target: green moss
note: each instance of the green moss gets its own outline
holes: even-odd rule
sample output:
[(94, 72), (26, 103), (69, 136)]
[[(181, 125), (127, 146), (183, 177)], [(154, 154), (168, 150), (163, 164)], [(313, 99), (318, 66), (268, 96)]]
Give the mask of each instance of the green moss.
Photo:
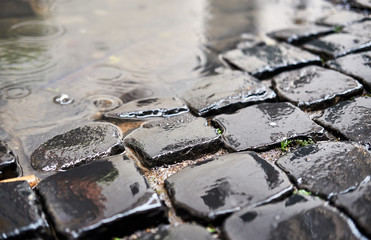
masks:
[(285, 152), (288, 151), (289, 147), (290, 143), (291, 145), (292, 140), (283, 140), (285, 141), (281, 141), (281, 144), (280, 149)]
[(219, 135), (222, 135), (223, 133), (221, 129), (217, 128), (216, 131)]
[(343, 27), (341, 26), (335, 26), (337, 27), (333, 27), (335, 28), (333, 29), (335, 33), (338, 33), (342, 31), (343, 29)]
[(299, 145), (300, 146), (305, 146), (309, 145), (314, 144), (314, 141), (310, 138), (307, 140), (295, 140), (295, 143)]
[(206, 228), (206, 230), (210, 233), (215, 233), (217, 231), (215, 227), (211, 224), (209, 224)]

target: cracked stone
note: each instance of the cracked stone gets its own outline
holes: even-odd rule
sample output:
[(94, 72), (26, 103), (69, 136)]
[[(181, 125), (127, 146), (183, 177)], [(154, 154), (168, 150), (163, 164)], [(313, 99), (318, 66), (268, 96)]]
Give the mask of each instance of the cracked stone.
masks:
[(173, 118), (170, 120), (165, 119), (162, 124), (161, 121), (157, 121), (154, 125), (146, 124), (147, 127), (140, 128), (132, 132), (124, 138), (125, 145), (133, 151), (139, 158), (143, 165), (149, 167), (160, 166), (166, 164), (175, 163), (187, 159), (192, 159), (196, 158), (202, 154), (209, 153), (213, 153), (217, 151), (221, 148), (222, 144), (220, 137), (214, 128), (209, 126), (208, 125), (206, 120), (202, 118), (196, 118), (192, 120), (189, 120), (189, 115), (186, 115), (186, 120), (181, 120), (184, 114), (177, 118)]
[(51, 232), (40, 204), (35, 194), (30, 187), (27, 181), (17, 181), (13, 182), (0, 183), (0, 196), (1, 200), (0, 209), (0, 239), (51, 239)]
[(253, 77), (245, 73), (234, 71), (233, 72), (217, 75), (206, 77), (202, 79), (185, 94), (183, 98), (191, 109), (194, 112), (199, 116), (203, 116), (230, 110), (235, 110), (251, 104), (268, 100), (275, 98), (275, 93), (262, 83)]
[(360, 183), (370, 176), (371, 170), (371, 155), (366, 148), (355, 143), (343, 142), (319, 142), (319, 143), (302, 147), (280, 158), (276, 163), (294, 179), (298, 186), (316, 194), (330, 198), (335, 195), (340, 194), (358, 187)]
[(18, 163), (18, 159), (14, 154), (12, 151), (5, 142), (0, 140), (0, 180), (4, 179), (17, 177), (21, 175), (21, 170)]
[(83, 166), (78, 167), (53, 175), (42, 180), (37, 187), (38, 192), (42, 197), (47, 211), (54, 225), (58, 236), (64, 239), (95, 239), (108, 238), (111, 234), (116, 236), (124, 234), (131, 230), (145, 227), (149, 225), (164, 221), (164, 214), (162, 205), (156, 193), (148, 187), (148, 184), (135, 165), (133, 161), (124, 156), (119, 155), (110, 158), (98, 160)]
[(103, 123), (91, 123), (71, 130), (59, 135), (57, 135), (43, 143), (31, 154), (31, 164), (34, 169), (41, 171), (60, 171), (93, 161), (99, 158), (120, 153), (123, 149), (123, 144), (121, 140), (121, 133), (117, 127), (111, 124)]
[(316, 120), (318, 123), (335, 131), (339, 133), (348, 139), (355, 141), (361, 142), (365, 144), (371, 144), (371, 97), (361, 97), (355, 99), (342, 102), (336, 105), (325, 110), (324, 115)]
[(223, 232), (227, 239), (239, 240), (250, 239), (335, 239), (360, 239), (361, 235), (358, 230), (354, 228), (350, 219), (345, 216), (336, 209), (329, 206), (320, 200), (295, 194), (283, 201), (254, 208), (247, 208), (234, 214), (225, 221), (223, 228)]
[(246, 152), (244, 153), (234, 153), (221, 156), (209, 161), (200, 163), (186, 168), (171, 176), (165, 181), (165, 185), (178, 214), (182, 215), (186, 218), (192, 218), (192, 216), (201, 221), (212, 221), (221, 218), (246, 206), (250, 206), (264, 203), (280, 197), (292, 190), (292, 186), (286, 176), (276, 167), (260, 157), (255, 152)]
[(328, 65), (332, 68), (337, 70), (343, 73), (354, 77), (361, 80), (361, 82), (365, 85), (368, 90), (371, 90), (371, 52), (369, 52), (371, 51), (357, 54), (352, 54), (336, 59), (337, 60), (327, 62), (327, 66)]
[(240, 69), (248, 72), (258, 78), (266, 78), (278, 72), (285, 70), (301, 67), (305, 65), (320, 63), (320, 58), (310, 53), (285, 43), (281, 43), (276, 45), (269, 45), (262, 43), (252, 47), (240, 49), (235, 49), (227, 52), (222, 55), (224, 60)]
[(241, 151), (250, 149), (266, 149), (280, 143), (281, 141), (292, 138), (303, 137), (311, 137), (315, 138), (321, 136), (323, 133), (323, 128), (311, 121), (300, 109), (289, 103), (284, 102), (280, 103), (262, 103), (242, 109), (235, 113), (229, 115), (225, 114), (217, 116), (213, 119), (223, 130), (222, 140), (225, 142), (226, 146), (236, 151)]
[(273, 83), (278, 94), (281, 97), (302, 108), (307, 109), (322, 108), (327, 106), (325, 105), (336, 103), (342, 97), (347, 97), (362, 93), (363, 86), (354, 79), (350, 77), (334, 71), (315, 66), (311, 66), (300, 69), (282, 73), (273, 79)]
[(334, 30), (333, 28), (317, 26), (309, 26), (307, 27), (294, 28), (284, 29), (280, 30), (269, 33), (268, 32), (268, 36), (280, 41), (284, 41), (289, 43), (296, 44), (301, 43), (307, 41), (316, 37), (322, 36), (333, 32)]
[(354, 220), (363, 231), (370, 237), (371, 235), (371, 228), (370, 230), (371, 222), (371, 214), (370, 216), (371, 208), (371, 182), (368, 178), (368, 181), (362, 182), (358, 188), (353, 191), (340, 195), (336, 196), (334, 200), (334, 204), (338, 207), (345, 210)]
[(138, 238), (140, 240), (160, 240), (158, 239), (165, 240), (184, 240), (188, 239), (201, 240), (212, 240), (214, 239), (211, 234), (202, 227), (194, 224), (184, 224), (174, 227), (165, 227), (161, 229), (156, 233), (151, 234), (147, 234), (142, 237)]

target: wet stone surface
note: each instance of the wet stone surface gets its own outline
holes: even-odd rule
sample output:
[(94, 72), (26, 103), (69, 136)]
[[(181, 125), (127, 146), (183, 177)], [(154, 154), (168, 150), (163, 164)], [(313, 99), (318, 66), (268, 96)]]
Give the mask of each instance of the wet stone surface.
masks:
[(336, 196), (334, 199), (334, 204), (341, 209), (344, 209), (355, 221), (370, 239), (371, 235), (371, 230), (369, 226), (371, 226), (371, 214), (370, 216), (371, 208), (371, 183), (369, 178), (367, 181), (362, 182), (358, 188), (353, 191), (340, 195)]
[(278, 94), (282, 98), (289, 101), (298, 106), (305, 109), (323, 108), (328, 104), (332, 104), (339, 100), (340, 97), (347, 97), (362, 93), (363, 86), (354, 79), (346, 75), (330, 70), (315, 66), (305, 67), (301, 69), (282, 73), (273, 79), (273, 83)]
[(350, 25), (354, 23), (359, 22), (365, 19), (366, 17), (365, 15), (358, 13), (350, 11), (342, 10), (337, 10), (333, 14), (321, 18), (316, 21), (317, 24), (329, 26), (345, 26)]
[[(131, 230), (140, 227), (136, 224), (140, 222), (143, 228), (149, 224), (153, 224), (166, 221), (164, 217), (163, 207), (156, 193), (150, 189), (144, 177), (140, 174), (133, 161), (128, 159), (124, 156), (119, 155), (106, 159), (98, 160), (83, 166), (78, 167), (64, 172), (55, 174), (42, 180), (36, 189), (42, 198), (48, 213), (55, 227), (56, 232), (61, 238), (74, 239), (99, 239), (112, 237), (113, 234), (121, 236)], [(109, 232), (104, 231), (107, 227), (111, 228)]]
[(301, 43), (307, 41), (316, 37), (322, 36), (334, 32), (333, 28), (328, 27), (316, 26), (311, 26), (307, 27), (293, 28), (280, 30), (269, 33), (267, 35), (277, 40), (284, 41), (289, 43), (296, 44)]
[(41, 205), (35, 194), (26, 181), (14, 182), (0, 183), (0, 196), (1, 200), (0, 207), (0, 239), (50, 239), (52, 235), (44, 214), (41, 208)]
[(189, 240), (195, 239), (200, 240), (212, 240), (214, 239), (211, 234), (202, 227), (199, 226), (194, 224), (184, 224), (174, 227), (169, 227), (160, 229), (157, 233), (149, 234), (146, 235), (137, 239), (141, 240)]
[(240, 49), (235, 49), (227, 52), (222, 55), (223, 59), (234, 66), (247, 72), (259, 78), (265, 78), (273, 74), (281, 71), (300, 67), (306, 65), (320, 63), (320, 59), (319, 57), (295, 47), (284, 43), (280, 43), (275, 45), (268, 45), (263, 42), (251, 47)]
[(178, 162), (187, 159), (193, 159), (202, 154), (210, 153), (214, 153), (220, 149), (222, 145), (222, 143), (219, 136), (214, 128), (208, 125), (206, 120), (202, 118), (198, 118), (191, 120), (188, 114), (185, 115), (185, 120), (181, 120), (183, 114), (170, 120), (164, 119), (164, 122), (156, 121), (151, 127), (150, 123), (145, 127), (137, 129), (125, 137), (124, 140), (125, 145), (133, 151), (144, 165), (148, 167), (160, 166), (166, 164)]
[(276, 167), (260, 157), (255, 152), (249, 152), (245, 153), (236, 153), (224, 155), (215, 159), (188, 167), (171, 176), (165, 181), (165, 185), (169, 193), (178, 214), (183, 215), (187, 218), (191, 216), (195, 217), (201, 221), (212, 221), (239, 210), (243, 207), (263, 203), (279, 197), (291, 191), (292, 187), (287, 177)]
[(358, 187), (361, 182), (370, 177), (371, 169), (371, 155), (366, 148), (355, 143), (343, 142), (319, 142), (319, 143), (302, 147), (280, 158), (277, 162), (278, 166), (288, 173), (294, 180), (298, 186), (316, 194), (329, 198), (335, 195), (346, 192), (350, 190)]
[(362, 53), (355, 54), (351, 54), (337, 59), (336, 60), (327, 62), (327, 66), (328, 65), (332, 68), (337, 70), (343, 73), (354, 77), (361, 80), (362, 82), (368, 90), (371, 90), (371, 53), (370, 51)]
[(371, 97), (361, 97), (353, 100), (345, 101), (338, 104), (332, 107), (326, 109), (322, 117), (318, 118), (316, 121), (322, 125), (327, 127), (339, 133), (348, 139), (361, 142), (365, 144), (371, 144)]
[(227, 239), (235, 240), (244, 239), (337, 239), (359, 239), (360, 235), (349, 222), (349, 219), (335, 209), (317, 199), (295, 194), (283, 201), (254, 208), (248, 208), (234, 214), (226, 220), (223, 229)]
[(275, 98), (275, 93), (266, 86), (253, 77), (245, 73), (234, 71), (233, 72), (207, 77), (202, 79), (185, 94), (183, 98), (193, 112), (200, 116), (208, 115), (212, 113), (219, 113), (225, 111), (238, 109), (254, 103), (270, 100)]
[(353, 35), (357, 36), (371, 39), (371, 20), (367, 20), (369, 21), (364, 21), (359, 23), (353, 24), (344, 28), (343, 31), (347, 32)]
[(273, 146), (287, 139), (301, 137), (313, 137), (320, 136), (323, 132), (323, 128), (313, 122), (298, 108), (289, 103), (284, 102), (282, 103), (262, 103), (242, 109), (233, 114), (227, 115), (225, 114), (217, 116), (213, 119), (224, 131), (222, 138), (228, 148), (230, 148), (236, 151), (241, 151), (249, 149), (265, 149)]
[(5, 142), (0, 140), (0, 180), (8, 178), (11, 178), (19, 176), (21, 174), (21, 170), (19, 166), (18, 160), (17, 158), (12, 151)]
[(93, 161), (99, 158), (120, 153), (124, 150), (121, 138), (121, 133), (117, 127), (111, 124), (103, 123), (93, 123), (76, 128), (59, 135), (57, 135), (43, 143), (31, 154), (31, 164), (34, 169), (41, 171), (56, 171), (63, 170)]

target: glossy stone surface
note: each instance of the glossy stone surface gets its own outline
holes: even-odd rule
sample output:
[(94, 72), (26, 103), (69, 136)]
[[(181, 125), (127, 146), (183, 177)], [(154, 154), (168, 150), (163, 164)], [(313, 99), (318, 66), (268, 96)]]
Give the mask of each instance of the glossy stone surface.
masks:
[(21, 174), (21, 170), (18, 164), (18, 160), (17, 158), (12, 151), (5, 142), (0, 140), (0, 180), (8, 178), (11, 178), (19, 176)]
[(323, 54), (329, 57), (334, 58), (340, 57), (345, 55), (359, 51), (363, 51), (368, 50), (371, 46), (371, 42), (369, 38), (352, 35), (348, 33), (336, 33), (338, 34), (333, 34), (316, 39), (305, 43), (303, 47), (308, 50), (319, 54)]
[(273, 83), (279, 96), (302, 108), (307, 109), (322, 108), (329, 104), (334, 103), (339, 100), (340, 97), (351, 96), (362, 93), (363, 86), (354, 79), (350, 77), (334, 71), (315, 66), (305, 67), (301, 69), (282, 73), (274, 78)]
[(53, 175), (42, 180), (36, 188), (43, 199), (48, 213), (55, 226), (56, 233), (62, 238), (73, 239), (96, 239), (109, 238), (111, 234), (115, 234), (122, 235), (128, 231), (146, 226), (146, 224), (152, 224), (163, 221), (163, 209), (160, 201), (156, 193), (148, 187), (148, 184), (135, 165), (133, 161), (128, 159), (125, 156), (119, 155), (106, 159), (98, 160), (83, 166), (78, 167)]
[(173, 122), (165, 119), (163, 125), (161, 122), (157, 122), (155, 126), (148, 128), (140, 128), (127, 135), (124, 139), (125, 146), (134, 151), (144, 165), (148, 167), (160, 166), (166, 164), (178, 162), (182, 160), (195, 158), (202, 154), (213, 153), (219, 150), (222, 144), (219, 136), (214, 128), (208, 125), (206, 120), (202, 118), (197, 118), (191, 121), (183, 121), (176, 117)]
[(311, 192), (330, 198), (331, 196), (339, 194), (358, 187), (360, 183), (370, 176), (371, 170), (371, 155), (365, 147), (354, 143), (344, 142), (319, 142), (319, 143), (302, 147), (281, 157), (277, 162), (278, 166), (288, 173), (295, 181), (300, 188), (304, 188)]
[(265, 149), (279, 143), (284, 140), (297, 137), (314, 137), (323, 133), (323, 128), (313, 122), (298, 108), (289, 103), (284, 102), (282, 103), (263, 103), (248, 107), (240, 110), (234, 114), (217, 116), (213, 119), (223, 130), (222, 138), (226, 145), (228, 147), (236, 151), (241, 151), (249, 149)]
[(188, 108), (180, 99), (173, 97), (167, 98), (149, 98), (132, 101), (123, 105), (116, 109), (105, 114), (106, 117), (111, 118), (125, 119), (129, 118), (135, 118), (158, 117), (167, 117), (178, 114), (188, 112)]
[(313, 198), (295, 194), (286, 200), (274, 204), (270, 204), (254, 208), (248, 208), (234, 214), (225, 221), (223, 228), (224, 234), (228, 240), (263, 239), (309, 239), (360, 239), (360, 233), (351, 226), (350, 220), (338, 211), (319, 200)]
[(212, 240), (214, 239), (210, 233), (206, 231), (206, 229), (200, 226), (193, 224), (184, 224), (174, 227), (162, 228), (156, 233), (152, 234), (148, 234), (142, 237), (138, 238), (140, 240), (197, 240)]
[(294, 28), (284, 29), (268, 33), (268, 37), (269, 36), (277, 40), (284, 41), (286, 42), (295, 44), (300, 43), (307, 41), (316, 37), (322, 36), (334, 32), (333, 28), (317, 26), (313, 26)]
[(336, 196), (334, 200), (334, 204), (338, 207), (345, 210), (355, 221), (362, 229), (367, 235), (369, 238), (371, 235), (371, 228), (370, 230), (371, 222), (371, 214), (370, 216), (371, 208), (371, 182), (369, 178), (368, 181), (362, 182), (358, 188), (353, 191), (340, 195)]
[(212, 113), (218, 113), (230, 110), (235, 110), (254, 103), (272, 99), (275, 97), (275, 93), (265, 85), (259, 82), (253, 77), (245, 73), (235, 71), (229, 73), (212, 76), (200, 79), (201, 80), (187, 92), (183, 97), (190, 109), (199, 116), (203, 116)]
[(330, 67), (348, 75), (349, 75), (361, 80), (368, 90), (371, 90), (371, 52), (369, 51), (367, 52), (355, 54), (351, 54), (337, 59), (336, 60), (327, 62), (327, 63)]
[(305, 65), (319, 63), (320, 59), (319, 57), (295, 47), (284, 43), (282, 43), (275, 45), (269, 45), (262, 43), (252, 47), (241, 49), (235, 49), (227, 52), (222, 55), (223, 59), (234, 66), (248, 72), (258, 78), (264, 78), (281, 71), (300, 67)]
[(121, 139), (121, 133), (117, 127), (111, 124), (103, 123), (92, 123), (74, 129), (59, 135), (57, 135), (43, 143), (31, 154), (31, 164), (34, 169), (41, 171), (56, 171), (63, 170), (93, 161), (96, 159), (107, 156), (117, 154), (123, 151), (123, 145)]
[(371, 97), (361, 97), (353, 100), (345, 101), (338, 104), (332, 107), (326, 109), (322, 117), (318, 118), (316, 121), (322, 125), (327, 127), (339, 133), (350, 140), (357, 141), (367, 144), (371, 144)]
[(225, 216), (230, 213), (240, 210), (242, 207), (254, 205), (269, 201), (279, 197), (290, 191), (292, 187), (287, 177), (276, 167), (260, 157), (254, 152), (227, 154), (209, 161), (200, 163), (186, 168), (171, 176), (165, 181), (165, 185), (170, 195), (173, 204), (177, 210), (178, 214), (183, 215), (187, 218), (194, 217), (203, 221), (211, 221)]
[(19, 181), (15, 182), (0, 183), (0, 197), (1, 201), (0, 206), (0, 239), (51, 239), (51, 233), (44, 214), (42, 211), (41, 206), (35, 194), (26, 181)]

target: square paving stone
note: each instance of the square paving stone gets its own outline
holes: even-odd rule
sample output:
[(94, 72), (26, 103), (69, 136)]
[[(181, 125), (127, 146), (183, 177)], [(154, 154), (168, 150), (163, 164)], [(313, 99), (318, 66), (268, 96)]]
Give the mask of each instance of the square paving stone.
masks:
[(362, 230), (366, 233), (368, 237), (371, 237), (371, 213), (371, 182), (368, 177), (367, 181), (362, 182), (358, 188), (353, 191), (348, 192), (344, 194), (339, 195), (334, 198), (334, 204), (338, 207), (345, 210), (354, 220)]
[(301, 69), (282, 73), (273, 79), (273, 84), (279, 96), (304, 109), (324, 108), (326, 105), (335, 103), (336, 101), (340, 100), (340, 97), (347, 97), (362, 93), (363, 87), (358, 81), (350, 77), (334, 71), (315, 66), (309, 66)]
[(294, 44), (302, 43), (311, 39), (325, 35), (334, 32), (334, 29), (329, 27), (315, 26), (309, 26), (305, 27), (295, 28), (284, 29), (272, 32), (267, 34), (268, 36), (280, 41), (283, 41)]
[(358, 187), (361, 182), (370, 177), (371, 171), (371, 153), (364, 147), (355, 143), (345, 142), (319, 142), (319, 143), (302, 147), (280, 158), (276, 163), (294, 179), (298, 186), (316, 194), (329, 198), (333, 196), (350, 190)]
[(177, 117), (169, 119), (164, 119), (162, 124), (161, 121), (156, 121), (152, 127), (150, 123), (146, 124), (147, 127), (140, 128), (127, 135), (124, 139), (125, 146), (131, 149), (139, 158), (144, 166), (151, 167), (174, 163), (187, 159), (192, 159), (196, 158), (202, 154), (213, 153), (219, 150), (222, 146), (222, 142), (219, 135), (214, 128), (208, 125), (207, 121), (203, 118), (190, 118), (188, 114), (182, 114)]
[(286, 175), (281, 172), (278, 168), (261, 158), (255, 152), (248, 152), (244, 153), (236, 153), (224, 155), (209, 161), (188, 167), (171, 176), (165, 181), (165, 185), (168, 191), (173, 204), (177, 210), (177, 213), (188, 219), (193, 217), (201, 221), (212, 221), (225, 216), (230, 213), (240, 210), (242, 207), (256, 205), (268, 202), (274, 199), (278, 198), (292, 190), (292, 186), (289, 181)]
[(319, 57), (295, 47), (284, 43), (280, 43), (276, 45), (268, 45), (264, 43), (261, 43), (251, 47), (240, 49), (235, 49), (222, 54), (223, 59), (234, 66), (247, 72), (259, 78), (266, 78), (278, 72), (299, 67), (310, 64), (320, 63), (320, 59)]
[(42, 180), (37, 187), (38, 192), (41, 196), (48, 213), (53, 223), (58, 236), (64, 239), (97, 239), (108, 238), (112, 235), (121, 235), (133, 230), (143, 229), (149, 225), (164, 221), (164, 216), (163, 207), (156, 193), (148, 187), (148, 184), (133, 162), (124, 156), (117, 156), (106, 159), (98, 160), (83, 166), (78, 167), (53, 175)]
[(193, 112), (200, 116), (227, 111), (236, 110), (251, 104), (268, 100), (275, 98), (275, 93), (265, 85), (246, 73), (234, 71), (228, 73), (211, 76), (203, 78), (188, 91), (183, 97)]
[(338, 104), (332, 107), (326, 109), (324, 113), (321, 118), (315, 119), (318, 123), (331, 129), (339, 133), (348, 139), (361, 142), (365, 144), (371, 144), (371, 97), (361, 97), (353, 100), (345, 101)]
[(40, 204), (35, 194), (30, 187), (27, 181), (18, 181), (14, 182), (0, 183), (0, 197), (1, 201), (0, 206), (0, 239), (51, 239), (51, 232)]
[(214, 117), (213, 119), (223, 130), (222, 138), (228, 148), (230, 148), (235, 151), (241, 151), (250, 149), (266, 149), (280, 143), (281, 141), (292, 138), (303, 137), (321, 137), (324, 132), (323, 128), (311, 121), (300, 109), (289, 103), (284, 102), (282, 103), (262, 103), (242, 109), (235, 113), (229, 115), (225, 114)]
[(0, 140), (0, 180), (2, 180), (8, 178), (12, 178), (17, 177), (21, 174), (21, 170), (18, 163), (18, 159), (14, 154), (13, 152), (8, 146), (5, 142)]
[(257, 239), (261, 240), (270, 239), (347, 239), (361, 239), (362, 236), (349, 218), (340, 213), (337, 209), (330, 207), (325, 203), (320, 200), (295, 194), (283, 201), (254, 208), (247, 208), (232, 215), (225, 222), (223, 228), (223, 232), (227, 240), (236, 240)]
[(146, 234), (143, 236), (138, 238), (138, 240), (193, 240), (211, 240), (216, 239), (203, 227), (199, 226), (195, 224), (182, 224), (178, 226), (162, 227), (158, 232), (154, 233)]
[(371, 90), (371, 51), (362, 53), (352, 54), (339, 58), (333, 61), (328, 61), (327, 63), (330, 67), (339, 71), (343, 73), (354, 77), (361, 80), (368, 90)]

